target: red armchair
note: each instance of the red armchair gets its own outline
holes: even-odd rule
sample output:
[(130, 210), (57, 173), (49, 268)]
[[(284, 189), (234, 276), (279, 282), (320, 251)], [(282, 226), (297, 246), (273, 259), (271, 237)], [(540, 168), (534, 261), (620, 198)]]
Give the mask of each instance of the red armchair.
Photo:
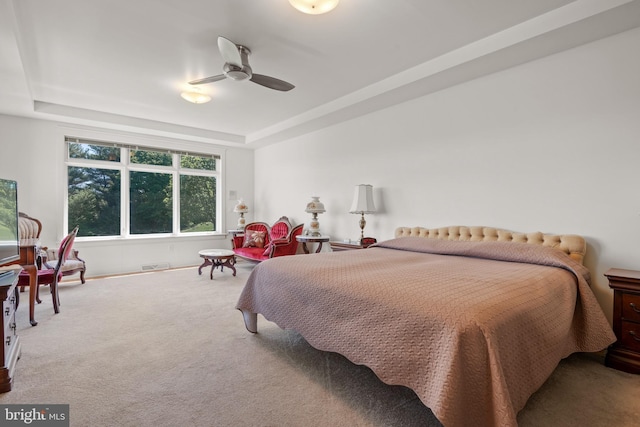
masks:
[(263, 222), (256, 222), (250, 223), (245, 226), (244, 235), (240, 235), (234, 236), (232, 240), (233, 246), (233, 252), (238, 256), (245, 259), (256, 262), (260, 262), (278, 256), (294, 255), (297, 251), (298, 242), (295, 237), (302, 233), (303, 227), (303, 223), (293, 228), (287, 217), (282, 217), (271, 226)]

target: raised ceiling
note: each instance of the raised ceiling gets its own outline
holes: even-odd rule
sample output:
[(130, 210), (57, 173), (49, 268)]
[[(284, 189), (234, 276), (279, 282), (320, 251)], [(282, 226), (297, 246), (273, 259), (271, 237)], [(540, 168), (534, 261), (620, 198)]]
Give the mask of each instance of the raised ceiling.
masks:
[[(96, 1), (74, 0), (0, 0), (0, 113), (46, 119), (235, 146), (256, 147), (290, 138), (481, 76), (616, 33), (640, 26), (640, 0), (342, 0), (336, 9), (324, 15), (304, 15), (290, 6), (288, 0), (122, 0)], [(252, 50), (250, 61), (255, 73), (270, 75), (292, 83), (297, 87), (289, 92), (274, 91), (252, 83), (225, 80), (201, 86), (213, 99), (207, 104), (191, 104), (179, 97), (188, 81), (221, 73), (223, 64), (216, 41), (219, 34)]]

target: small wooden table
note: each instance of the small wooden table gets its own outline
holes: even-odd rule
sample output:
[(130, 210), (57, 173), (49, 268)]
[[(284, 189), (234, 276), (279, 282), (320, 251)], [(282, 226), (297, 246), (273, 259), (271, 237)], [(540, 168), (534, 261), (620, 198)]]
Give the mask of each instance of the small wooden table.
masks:
[(319, 253), (321, 250), (324, 242), (329, 242), (330, 238), (329, 236), (316, 236), (304, 235), (300, 235), (295, 237), (298, 242), (302, 243), (305, 254), (309, 254), (310, 252), (307, 246), (307, 243), (319, 243), (315, 253)]
[(205, 260), (198, 270), (199, 275), (201, 276), (202, 268), (211, 264), (210, 279), (213, 279), (213, 270), (219, 266), (222, 273), (225, 266), (233, 270), (233, 276), (236, 276), (236, 270), (234, 266), (236, 261), (234, 251), (223, 249), (208, 249), (199, 251), (199, 256)]

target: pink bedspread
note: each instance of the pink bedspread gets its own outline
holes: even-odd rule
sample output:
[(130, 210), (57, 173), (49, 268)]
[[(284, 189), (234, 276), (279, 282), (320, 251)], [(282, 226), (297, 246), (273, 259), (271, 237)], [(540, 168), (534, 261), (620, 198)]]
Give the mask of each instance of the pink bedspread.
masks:
[(237, 308), (245, 312), (259, 313), (281, 327), (297, 330), (313, 347), (342, 354), (353, 362), (370, 367), (383, 382), (411, 387), (446, 427), (469, 425), (480, 426), (515, 426), (517, 413), (554, 370), (560, 360), (574, 352), (601, 351), (616, 339), (590, 288), (588, 270), (558, 250), (537, 245), (501, 242), (455, 242), (412, 237), (405, 237), (380, 243), (365, 250), (292, 256), (268, 260), (255, 267), (238, 301)]

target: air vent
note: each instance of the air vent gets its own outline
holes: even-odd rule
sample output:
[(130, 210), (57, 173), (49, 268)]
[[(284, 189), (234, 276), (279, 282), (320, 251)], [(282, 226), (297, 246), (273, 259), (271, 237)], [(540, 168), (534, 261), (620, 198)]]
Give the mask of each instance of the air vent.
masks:
[(142, 271), (163, 270), (167, 269), (170, 267), (169, 263), (164, 262), (162, 263), (150, 264), (142, 265)]

